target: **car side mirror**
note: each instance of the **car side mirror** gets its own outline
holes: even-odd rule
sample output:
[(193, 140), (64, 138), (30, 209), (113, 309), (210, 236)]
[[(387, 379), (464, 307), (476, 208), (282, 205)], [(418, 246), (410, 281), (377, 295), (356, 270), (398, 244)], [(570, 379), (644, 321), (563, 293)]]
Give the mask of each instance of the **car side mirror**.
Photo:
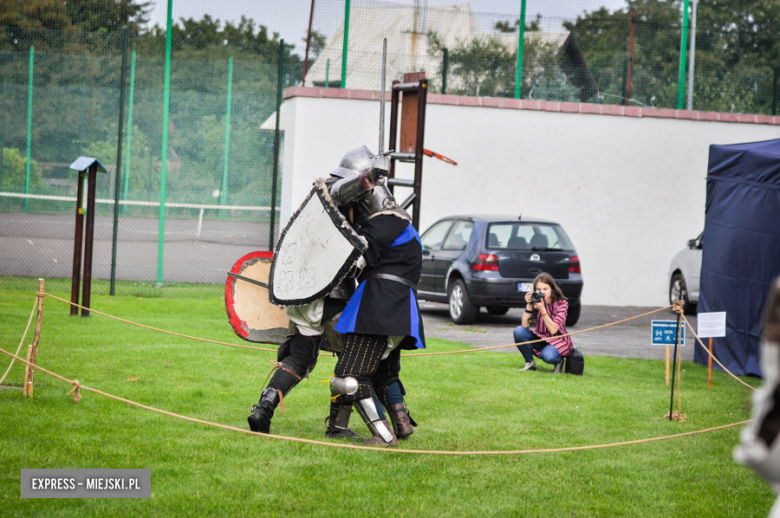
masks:
[(688, 248), (693, 249), (695, 249), (697, 245), (697, 240), (695, 239), (689, 239), (687, 243)]
[(426, 248), (424, 248), (422, 252), (423, 257), (424, 256), (428, 256), (430, 255), (430, 251)]

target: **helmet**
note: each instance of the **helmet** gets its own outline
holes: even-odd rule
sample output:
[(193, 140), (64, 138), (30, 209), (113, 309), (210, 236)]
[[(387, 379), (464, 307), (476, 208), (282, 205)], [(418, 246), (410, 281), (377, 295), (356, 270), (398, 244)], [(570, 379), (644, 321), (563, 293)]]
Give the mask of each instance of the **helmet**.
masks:
[(375, 155), (364, 145), (362, 146), (351, 150), (346, 153), (340, 161), (339, 166), (359, 173), (371, 166), (371, 158)]

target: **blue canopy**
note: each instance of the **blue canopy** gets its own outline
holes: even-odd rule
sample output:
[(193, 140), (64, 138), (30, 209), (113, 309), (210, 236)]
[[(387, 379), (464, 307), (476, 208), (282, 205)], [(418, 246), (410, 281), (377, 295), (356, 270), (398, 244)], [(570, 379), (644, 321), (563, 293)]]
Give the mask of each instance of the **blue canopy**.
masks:
[[(727, 315), (727, 337), (713, 339), (713, 353), (729, 370), (738, 375), (762, 376), (759, 361), (759, 346), (764, 306), (770, 292), (771, 283), (780, 273), (780, 140), (731, 145), (710, 145), (705, 215), (700, 293), (698, 312), (726, 311)], [(703, 365), (707, 362), (708, 354), (698, 346), (695, 351), (695, 361)]]

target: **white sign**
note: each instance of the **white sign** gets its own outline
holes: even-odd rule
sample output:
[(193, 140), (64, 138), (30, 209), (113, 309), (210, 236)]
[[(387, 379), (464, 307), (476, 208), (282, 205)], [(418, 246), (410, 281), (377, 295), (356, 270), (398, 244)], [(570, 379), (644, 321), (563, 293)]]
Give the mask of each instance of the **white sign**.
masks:
[(697, 318), (697, 333), (700, 338), (705, 338), (726, 337), (726, 312), (711, 312), (709, 313), (698, 313)]

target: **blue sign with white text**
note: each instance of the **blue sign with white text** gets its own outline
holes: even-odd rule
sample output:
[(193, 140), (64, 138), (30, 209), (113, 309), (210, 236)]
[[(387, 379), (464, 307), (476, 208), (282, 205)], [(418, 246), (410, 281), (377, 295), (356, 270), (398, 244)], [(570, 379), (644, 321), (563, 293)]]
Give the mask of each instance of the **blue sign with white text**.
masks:
[[(652, 320), (652, 345), (674, 345), (677, 326), (677, 320)], [(680, 329), (680, 346), (684, 346), (685, 332), (685, 325), (683, 324)]]

